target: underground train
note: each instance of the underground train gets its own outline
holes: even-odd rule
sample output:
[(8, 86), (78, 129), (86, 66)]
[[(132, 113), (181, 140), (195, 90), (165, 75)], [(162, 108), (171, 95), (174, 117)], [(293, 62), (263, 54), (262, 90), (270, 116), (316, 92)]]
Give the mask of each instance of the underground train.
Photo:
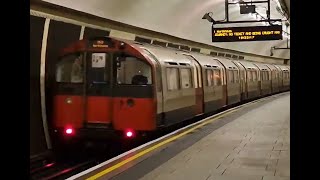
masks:
[(239, 102), (258, 98), (272, 94), (290, 90), (290, 67), (285, 65), (278, 65), (240, 60), (227, 59), (223, 57), (214, 57), (194, 52), (185, 51), (108, 37), (95, 37), (88, 39), (81, 40), (71, 43), (63, 49), (56, 63), (53, 103), (53, 119), (52, 124), (55, 138), (65, 141), (73, 139), (103, 139), (115, 136), (132, 138), (141, 133), (153, 132), (173, 125), (197, 116), (212, 112)]

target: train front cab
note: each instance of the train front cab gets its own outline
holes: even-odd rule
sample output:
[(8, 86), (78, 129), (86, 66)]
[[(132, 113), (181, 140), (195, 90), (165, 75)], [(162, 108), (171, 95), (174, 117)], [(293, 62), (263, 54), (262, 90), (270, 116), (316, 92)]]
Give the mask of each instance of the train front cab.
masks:
[(148, 60), (132, 47), (125, 43), (109, 38), (104, 37), (91, 40), (82, 40), (75, 43), (64, 49), (56, 67), (56, 76), (53, 116), (53, 121), (54, 133), (58, 139), (99, 138), (111, 137), (117, 133), (131, 132), (131, 136), (136, 131), (146, 131), (155, 129), (156, 103), (155, 97), (154, 80), (155, 67), (153, 63)]

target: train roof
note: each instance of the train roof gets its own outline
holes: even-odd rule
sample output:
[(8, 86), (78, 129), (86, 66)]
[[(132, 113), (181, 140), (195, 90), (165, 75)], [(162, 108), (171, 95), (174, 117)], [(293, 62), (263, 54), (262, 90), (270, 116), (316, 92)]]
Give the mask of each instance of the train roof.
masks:
[(274, 70), (278, 70), (278, 69), (275, 65), (271, 64), (266, 64), (266, 66), (267, 66), (273, 71)]
[(258, 71), (258, 67), (253, 64), (255, 63), (248, 61), (242, 60), (240, 61), (236, 61), (243, 65), (246, 69), (257, 69)]
[(209, 56), (198, 53), (194, 53), (193, 52), (189, 53), (184, 53), (187, 54), (188, 54), (192, 56), (199, 62), (201, 66), (205, 67), (212, 66), (222, 67), (222, 66), (218, 61), (216, 58)]
[(227, 69), (240, 69), (235, 65), (237, 64), (233, 63), (233, 61), (223, 57), (217, 57), (217, 58), (226, 68)]
[(291, 70), (287, 67), (289, 66), (284, 65), (274, 65), (277, 67), (281, 70), (284, 71), (288, 71)]
[(257, 62), (252, 63), (254, 64), (261, 70), (268, 70), (269, 71), (270, 70), (267, 65), (268, 64)]

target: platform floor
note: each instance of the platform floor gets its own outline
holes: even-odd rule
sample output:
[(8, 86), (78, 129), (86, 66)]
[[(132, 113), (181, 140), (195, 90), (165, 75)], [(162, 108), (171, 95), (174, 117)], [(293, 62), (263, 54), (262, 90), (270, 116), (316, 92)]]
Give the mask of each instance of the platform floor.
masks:
[(138, 162), (127, 165), (126, 169), (119, 173), (113, 175), (113, 177), (107, 176), (103, 176), (98, 179), (117, 179), (165, 180), (290, 180), (290, 93), (286, 93), (266, 99), (243, 108), (201, 128), (171, 143), (157, 152), (144, 158)]

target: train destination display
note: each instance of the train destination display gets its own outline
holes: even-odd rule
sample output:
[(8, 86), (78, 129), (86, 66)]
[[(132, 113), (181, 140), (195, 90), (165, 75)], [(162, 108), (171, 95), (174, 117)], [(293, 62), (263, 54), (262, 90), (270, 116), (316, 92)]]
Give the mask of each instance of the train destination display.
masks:
[(282, 40), (282, 26), (280, 25), (274, 25), (270, 26), (261, 26), (239, 27), (230, 27), (216, 28), (212, 27), (212, 42), (229, 42), (250, 41), (257, 41), (278, 40)]

